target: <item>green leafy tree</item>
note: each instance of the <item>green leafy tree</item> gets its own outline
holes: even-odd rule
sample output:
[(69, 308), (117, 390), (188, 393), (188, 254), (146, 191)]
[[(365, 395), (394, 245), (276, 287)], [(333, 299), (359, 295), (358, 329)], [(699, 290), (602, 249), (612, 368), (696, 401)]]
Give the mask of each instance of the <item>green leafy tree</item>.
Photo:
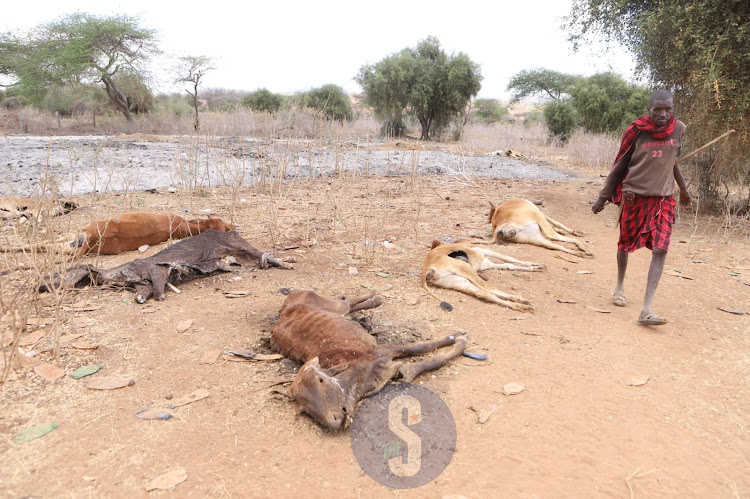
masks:
[(647, 105), (650, 92), (645, 87), (629, 84), (621, 77), (615, 73), (607, 72), (580, 79), (569, 91), (572, 98), (572, 104), (580, 117), (582, 126), (588, 131), (595, 133), (620, 133), (636, 118), (647, 113)]
[(276, 93), (273, 93), (265, 88), (261, 88), (244, 96), (241, 100), (241, 105), (249, 108), (255, 111), (274, 113), (279, 111), (284, 101), (284, 96)]
[(493, 99), (476, 99), (474, 102), (474, 113), (477, 118), (486, 123), (491, 123), (499, 121), (506, 117), (509, 113), (508, 109), (500, 104), (499, 100)]
[(41, 25), (24, 35), (9, 33), (0, 34), (0, 70), (15, 80), (10, 86), (36, 103), (42, 100), (48, 87), (76, 83), (86, 84), (102, 83), (112, 103), (128, 120), (132, 119), (128, 96), (117, 83), (116, 76), (126, 72), (137, 75), (143, 80), (145, 76), (145, 66), (151, 56), (158, 52), (154, 31), (140, 26), (137, 19), (127, 16), (100, 17), (84, 13), (76, 13), (64, 17), (56, 21)]
[(175, 70), (176, 74), (175, 83), (182, 83), (189, 84), (193, 89), (185, 88), (186, 92), (191, 96), (192, 103), (194, 111), (194, 129), (197, 133), (200, 125), (199, 116), (199, 86), (203, 83), (203, 79), (206, 73), (214, 69), (213, 61), (210, 57), (204, 56), (189, 56), (180, 57)]
[(546, 124), (552, 135), (563, 142), (567, 142), (577, 126), (578, 118), (576, 109), (568, 100), (554, 100), (545, 105), (543, 113)]
[(301, 103), (303, 106), (321, 111), (328, 119), (336, 120), (340, 121), (353, 119), (354, 113), (348, 96), (344, 92), (342, 88), (333, 84), (328, 84), (301, 94)]
[(527, 98), (534, 97), (545, 99), (559, 100), (565, 97), (576, 82), (579, 77), (542, 68), (523, 70), (512, 77), (506, 88), (507, 91), (511, 92), (511, 98), (510, 103), (513, 104)]
[(405, 116), (412, 116), (421, 124), (421, 140), (430, 140), (431, 132), (443, 130), (453, 118), (464, 116), (471, 100), (480, 91), (482, 78), (479, 66), (463, 53), (448, 55), (440, 47), (439, 40), (433, 36), (416, 44), (416, 48), (407, 48), (383, 59), (375, 65), (363, 65), (355, 79), (362, 87), (366, 95), (366, 103), (373, 108), (377, 118), (387, 123), (403, 123)]
[(575, 48), (595, 40), (622, 44), (633, 53), (639, 68), (655, 87), (667, 87), (675, 93), (675, 110), (691, 129), (686, 137), (687, 143), (697, 146), (731, 128), (738, 130), (733, 138), (723, 143), (716, 154), (703, 154), (696, 159), (695, 168), (699, 182), (699, 193), (710, 199), (718, 197), (718, 188), (726, 180), (740, 179), (750, 182), (750, 97), (750, 24), (750, 3), (746, 0), (666, 0), (654, 1), (632, 0), (574, 0), (565, 24)]

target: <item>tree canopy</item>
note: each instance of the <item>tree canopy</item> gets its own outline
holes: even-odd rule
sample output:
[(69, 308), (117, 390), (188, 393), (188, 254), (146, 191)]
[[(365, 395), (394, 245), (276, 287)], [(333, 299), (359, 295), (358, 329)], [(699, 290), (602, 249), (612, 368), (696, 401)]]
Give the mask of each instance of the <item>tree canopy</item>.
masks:
[(689, 127), (686, 139), (699, 145), (733, 127), (738, 132), (733, 139), (723, 143), (718, 156), (704, 155), (704, 165), (698, 165), (702, 195), (714, 196), (724, 173), (747, 180), (750, 175), (750, 146), (749, 142), (750, 96), (746, 91), (750, 86), (750, 3), (746, 0), (663, 0), (655, 1), (633, 0), (575, 0), (565, 24), (574, 47), (599, 39), (622, 44), (634, 54), (640, 71), (649, 78), (654, 87), (666, 87), (674, 92), (676, 111)]
[(187, 55), (179, 58), (175, 70), (176, 76), (174, 80), (176, 84), (182, 83), (189, 84), (193, 87), (192, 91), (188, 88), (184, 89), (191, 97), (194, 110), (194, 129), (197, 133), (200, 125), (199, 116), (199, 87), (203, 82), (203, 78), (208, 71), (215, 69), (213, 61), (210, 57), (202, 56)]
[(265, 88), (261, 88), (244, 96), (241, 100), (241, 105), (249, 108), (255, 111), (274, 113), (280, 109), (284, 101), (284, 96), (276, 93), (273, 93)]
[(353, 119), (354, 115), (349, 98), (344, 92), (342, 88), (333, 84), (327, 84), (303, 93), (300, 97), (302, 106), (319, 110), (329, 119), (341, 121)]
[(548, 99), (559, 100), (569, 93), (577, 78), (577, 76), (541, 68), (535, 69), (523, 70), (513, 76), (507, 86), (506, 90), (511, 92), (511, 96), (510, 103), (513, 104), (530, 97), (539, 97), (543, 99)]
[(647, 113), (647, 106), (650, 92), (645, 87), (629, 84), (620, 76), (611, 72), (596, 74), (586, 78), (578, 78), (575, 84), (569, 90), (571, 101), (579, 116), (581, 125), (588, 131), (595, 133), (621, 133), (634, 119)]
[(100, 17), (84, 13), (75, 13), (49, 23), (41, 25), (25, 34), (7, 33), (0, 34), (0, 71), (15, 79), (9, 87), (35, 103), (41, 101), (49, 87), (71, 84), (103, 84), (112, 103), (130, 121), (131, 105), (129, 97), (117, 83), (117, 76), (124, 73), (136, 75), (143, 81), (145, 74), (145, 64), (157, 51), (155, 31), (141, 27), (137, 19), (127, 16)]
[(429, 140), (432, 131), (446, 127), (452, 118), (464, 115), (471, 100), (480, 91), (482, 78), (479, 66), (463, 53), (448, 55), (441, 49), (439, 39), (429, 36), (414, 48), (407, 48), (398, 53), (386, 57), (376, 64), (363, 66), (355, 79), (362, 87), (366, 95), (365, 102), (373, 108), (377, 118), (391, 125), (400, 126), (405, 116), (411, 116), (418, 120), (421, 126), (421, 140)]

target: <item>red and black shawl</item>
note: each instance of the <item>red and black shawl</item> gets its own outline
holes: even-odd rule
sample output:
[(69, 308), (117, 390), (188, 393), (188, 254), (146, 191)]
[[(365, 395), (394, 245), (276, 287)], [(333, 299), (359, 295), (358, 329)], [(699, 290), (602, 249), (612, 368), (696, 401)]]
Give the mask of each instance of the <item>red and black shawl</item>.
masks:
[[(636, 138), (640, 132), (644, 132), (648, 133), (655, 139), (660, 140), (669, 136), (674, 132), (676, 120), (672, 114), (665, 125), (661, 126), (657, 125), (649, 116), (644, 115), (638, 118), (631, 123), (623, 134), (620, 147), (612, 167), (614, 167), (632, 148)], [(622, 196), (622, 179), (617, 185), (612, 195), (611, 200), (614, 204), (619, 204)], [(623, 177), (623, 180), (627, 174), (627, 171)]]

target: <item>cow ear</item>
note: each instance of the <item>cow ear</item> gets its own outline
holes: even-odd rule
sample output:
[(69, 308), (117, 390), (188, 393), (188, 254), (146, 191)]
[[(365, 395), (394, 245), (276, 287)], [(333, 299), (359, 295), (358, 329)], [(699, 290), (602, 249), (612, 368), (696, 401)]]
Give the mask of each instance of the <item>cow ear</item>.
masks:
[(324, 370), (326, 374), (333, 377), (347, 369), (349, 366), (349, 362), (343, 361), (329, 368)]
[(442, 242), (436, 239), (437, 240), (433, 240), (431, 247), (431, 249), (433, 249), (437, 247), (442, 244)]
[(491, 222), (495, 211), (496, 210), (496, 206), (491, 202), (489, 202), (490, 206), (490, 209), (488, 215), (488, 221)]
[(318, 368), (320, 367), (319, 358), (320, 357), (316, 356), (305, 363), (305, 366), (317, 367)]

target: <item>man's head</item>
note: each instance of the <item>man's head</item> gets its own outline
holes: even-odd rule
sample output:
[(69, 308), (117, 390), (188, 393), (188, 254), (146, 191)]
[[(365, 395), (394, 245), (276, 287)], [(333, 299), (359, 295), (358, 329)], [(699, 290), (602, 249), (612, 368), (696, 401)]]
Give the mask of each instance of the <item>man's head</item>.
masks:
[(661, 89), (656, 91), (651, 94), (648, 107), (649, 115), (651, 118), (657, 125), (662, 126), (666, 124), (673, 114), (673, 97), (670, 91)]

